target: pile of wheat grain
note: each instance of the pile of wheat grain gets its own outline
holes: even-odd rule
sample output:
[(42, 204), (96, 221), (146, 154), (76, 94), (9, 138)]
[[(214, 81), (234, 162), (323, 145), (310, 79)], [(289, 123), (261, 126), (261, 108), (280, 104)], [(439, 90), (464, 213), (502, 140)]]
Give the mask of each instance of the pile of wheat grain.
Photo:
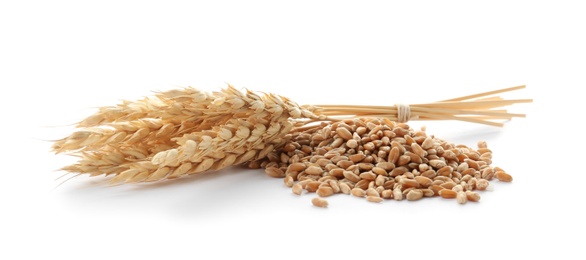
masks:
[(311, 193), (315, 192), (320, 197), (312, 200), (313, 204), (320, 207), (325, 207), (329, 204), (322, 198), (341, 193), (362, 197), (371, 202), (381, 202), (385, 199), (413, 201), (428, 197), (439, 197), (453, 199), (462, 204), (471, 201), (476, 202), (481, 198), (477, 190), (486, 190), (489, 186), (489, 181), (495, 178), (504, 182), (512, 182), (512, 177), (500, 168), (491, 166), (492, 152), (487, 147), (485, 142), (478, 142), (478, 149), (473, 149), (464, 145), (456, 145), (427, 134), (424, 129), (417, 131), (405, 124), (379, 118), (357, 118), (331, 123), (323, 123), (319, 125), (297, 129), (287, 135), (288, 141), (278, 149), (269, 153), (266, 159), (254, 161), (248, 165), (252, 168), (264, 168), (267, 175), (284, 179), (285, 184), (296, 194), (301, 194), (305, 191)]

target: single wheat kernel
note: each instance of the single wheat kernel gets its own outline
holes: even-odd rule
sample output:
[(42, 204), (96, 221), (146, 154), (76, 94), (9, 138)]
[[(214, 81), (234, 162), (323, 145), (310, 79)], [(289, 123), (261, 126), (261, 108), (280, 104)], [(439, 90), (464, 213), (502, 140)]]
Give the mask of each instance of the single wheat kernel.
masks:
[(362, 179), (364, 180), (360, 180), (360, 181), (355, 183), (354, 187), (356, 188), (360, 188), (364, 190), (368, 189), (370, 185), (370, 182), (372, 181), (366, 180)]
[(357, 148), (358, 146), (358, 142), (356, 140), (352, 139), (351, 139), (346, 142), (346, 146), (353, 149), (353, 148)]
[(402, 175), (408, 172), (409, 171), (408, 168), (404, 167), (401, 166), (401, 167), (394, 168), (389, 174), (390, 176), (394, 177)]
[[(436, 176), (434, 179), (434, 181), (443, 181), (444, 183), (447, 182), (453, 182), (453, 180), (452, 179), (445, 176)], [(442, 184), (437, 184), (440, 185)]]
[(411, 161), (411, 157), (408, 155), (401, 155), (397, 161), (397, 165), (402, 166), (406, 165)]
[(479, 193), (471, 191), (467, 191), (465, 192), (466, 194), (467, 200), (473, 202), (478, 202), (480, 200), (480, 196)]
[(307, 174), (314, 175), (319, 175), (323, 174), (323, 169), (317, 166), (309, 166), (309, 167), (305, 169), (305, 171)]
[(497, 171), (494, 175), (499, 181), (506, 182), (511, 182), (513, 180), (512, 176), (507, 173), (503, 171)]
[(401, 178), (399, 181), (403, 188), (415, 188), (419, 187), (419, 184), (415, 179)]
[(387, 199), (391, 199), (393, 196), (393, 191), (388, 189), (385, 190), (384, 189), (381, 195), (382, 198)]
[(487, 144), (486, 141), (478, 141), (477, 145), (479, 149), (480, 148), (487, 148)]
[[(332, 161), (325, 158), (319, 158), (321, 159), (317, 159), (315, 163), (321, 167), (322, 168), (326, 166), (327, 165), (332, 163)], [(318, 172), (320, 173), (316, 173), (316, 174), (320, 174), (323, 172)], [(316, 167), (315, 165), (313, 166), (309, 166), (312, 167)], [(306, 169), (306, 170), (307, 171), (309, 168)], [(310, 174), (309, 172), (308, 174)]]
[(429, 178), (424, 176), (415, 176), (414, 179), (417, 183), (418, 181), (419, 186), (424, 187), (424, 188), (429, 187), (432, 183), (434, 181)]
[(458, 184), (456, 185), (453, 187), (452, 186), (452, 190), (456, 191), (457, 192), (464, 191), (464, 187), (462, 185)]
[(454, 182), (452, 181), (448, 181), (450, 182), (446, 182), (440, 185), (441, 187), (446, 189), (450, 189), (454, 188), (457, 184)]
[(378, 187), (382, 187), (386, 181), (386, 178), (382, 175), (378, 175), (375, 180), (375, 185)]
[(351, 194), (357, 197), (365, 197), (366, 195), (366, 191), (360, 188), (355, 188), (351, 189)]
[(411, 144), (411, 146), (413, 153), (417, 155), (421, 158), (424, 158), (427, 154), (427, 153), (420, 145), (415, 142)]
[(449, 177), (453, 172), (453, 171), (452, 167), (448, 166), (445, 166), (437, 170), (437, 175)]
[(421, 189), (422, 193), (423, 191), (423, 196), (426, 197), (431, 197), (435, 196), (435, 192), (433, 190), (428, 188), (429, 189)]
[(422, 142), (421, 146), (422, 148), (428, 150), (426, 149), (431, 149), (433, 147), (434, 143), (434, 142), (433, 138), (432, 138), (428, 136), (428, 138), (427, 136), (423, 142)]
[(463, 162), (464, 163), (460, 163), (457, 168), (457, 171), (461, 173), (462, 173), (468, 169), (469, 169), (469, 167), (467, 163)]
[(354, 165), (354, 162), (347, 160), (341, 160), (339, 161), (335, 164), (341, 168), (345, 169), (349, 168), (349, 167)]
[[(374, 170), (376, 168), (381, 168), (387, 172), (387, 173), (395, 168), (395, 165), (393, 163), (389, 162), (383, 162), (385, 161), (377, 163), (375, 168), (372, 169)], [(380, 174), (385, 176), (388, 174)]]
[(346, 170), (346, 171), (343, 172), (344, 177), (349, 180), (353, 182), (358, 182), (362, 179), (360, 177), (351, 171)]
[(368, 188), (366, 191), (366, 196), (380, 196), (379, 192), (376, 189), (372, 188)]
[(452, 198), (456, 198), (457, 194), (457, 192), (449, 189), (443, 189), (439, 191), (439, 195), (443, 198), (452, 199)]
[(351, 194), (351, 190), (350, 186), (346, 183), (341, 182), (341, 183), (338, 184), (340, 188), (340, 191), (345, 194)]
[(474, 160), (470, 159), (466, 159), (465, 161), (471, 169), (472, 168), (473, 168), (478, 171), (479, 169), (480, 171), (480, 166), (478, 162)]
[(304, 180), (299, 180), (298, 184), (300, 184), (301, 185), (303, 189), (305, 189), (308, 183), (314, 180), (309, 179), (306, 179)]
[(338, 180), (335, 178), (333, 179), (327, 180), (327, 182), (332, 189), (334, 193), (339, 193), (341, 192), (341, 188), (340, 188)]
[(358, 163), (365, 159), (367, 157), (366, 155), (362, 153), (357, 153), (359, 154), (355, 154), (348, 156), (348, 158), (349, 160), (354, 163)]
[(369, 181), (368, 186), (368, 188), (372, 188), (375, 189), (376, 188), (375, 181)]
[(337, 138), (329, 145), (332, 147), (339, 147), (344, 143), (344, 139), (342, 138)]
[[(387, 160), (387, 161), (394, 164), (397, 164), (397, 162), (401, 154), (400, 150), (397, 145), (390, 150)], [(402, 147), (399, 143), (398, 145)]]
[(380, 176), (387, 176), (388, 174), (386, 170), (380, 167), (377, 166), (372, 168), (372, 172)]
[(357, 164), (356, 164), (358, 168), (362, 171), (368, 171), (373, 170), (371, 169), (375, 166), (371, 163), (359, 163)]
[(367, 201), (372, 202), (379, 203), (383, 201), (383, 200), (384, 199), (379, 196), (367, 196), (366, 199)]
[(329, 186), (329, 182), (327, 181), (335, 180), (333, 181), (337, 181), (337, 178), (336, 178), (332, 176), (324, 176), (320, 177), (321, 175), (319, 176), (315, 176), (316, 178), (319, 177), (317, 180), (320, 182), (322, 182), (322, 184), (320, 184), (320, 186), (327, 185)]
[(399, 201), (403, 199), (403, 194), (400, 188), (398, 187), (393, 189), (393, 198), (394, 200), (398, 200)]
[(405, 198), (409, 191), (410, 192), (412, 190), (416, 189), (417, 188), (410, 187), (408, 188), (402, 188), (403, 198)]
[(327, 197), (333, 195), (334, 193), (333, 189), (330, 187), (325, 186), (323, 187), (318, 188), (316, 192), (318, 196), (323, 197)]
[(439, 196), (439, 191), (443, 190), (444, 188), (438, 185), (433, 185), (429, 187), (431, 188), (430, 189), (434, 192), (434, 196)]
[(427, 170), (423, 172), (421, 172), (420, 176), (426, 177), (432, 179), (436, 177), (437, 175), (436, 171), (432, 169), (428, 169), (430, 170)]
[(292, 188), (292, 192), (297, 195), (300, 195), (302, 193), (303, 189), (302, 185), (300, 183), (297, 183), (293, 184)]
[(447, 166), (445, 162), (445, 161), (438, 159), (433, 159), (429, 161), (429, 165), (430, 165), (436, 169), (441, 169), (443, 167)]
[(374, 143), (370, 142), (367, 143), (363, 145), (364, 149), (364, 150), (369, 151), (371, 151), (375, 149), (375, 147)]
[(352, 139), (352, 135), (349, 130), (343, 127), (338, 127), (337, 129), (336, 127), (336, 132), (338, 135), (339, 136), (345, 140), (349, 140)]
[(494, 168), (487, 167), (483, 169), (481, 173), (481, 177), (484, 179), (490, 180), (494, 177), (495, 173), (493, 169)]
[(389, 179), (388, 181), (387, 179), (383, 185), (383, 188), (388, 189), (393, 189), (393, 188), (395, 184), (395, 183), (394, 179)]
[(423, 197), (423, 191), (419, 189), (411, 189), (406, 195), (406, 199), (410, 201), (414, 201), (419, 200)]
[(268, 176), (276, 178), (281, 178), (285, 177), (285, 173), (280, 168), (276, 167), (268, 167), (270, 168), (266, 168), (265, 171)]
[(320, 185), (322, 183), (318, 181), (310, 181), (305, 185), (305, 189), (309, 192), (316, 192)]
[(467, 182), (472, 179), (472, 176), (468, 175), (464, 175), (466, 176), (462, 176), (460, 179), (460, 181), (465, 182)]
[(292, 176), (286, 176), (284, 179), (284, 184), (288, 187), (292, 187), (294, 184), (294, 180)]
[(374, 181), (377, 177), (377, 175), (370, 171), (368, 172), (364, 172), (359, 175), (360, 178), (365, 180)]
[(459, 191), (457, 194), (456, 199), (459, 204), (464, 204), (468, 201), (467, 197), (466, 192), (462, 191)]
[(434, 185), (438, 186), (444, 184), (445, 182), (444, 180), (436, 179), (434, 177), (433, 183), (432, 181), (432, 186)]
[(328, 203), (327, 200), (317, 197), (315, 198), (313, 198), (312, 201), (311, 201), (314, 206), (324, 208), (328, 207)]
[(479, 190), (486, 190), (488, 188), (489, 184), (488, 180), (484, 179), (478, 179), (476, 182), (476, 189)]

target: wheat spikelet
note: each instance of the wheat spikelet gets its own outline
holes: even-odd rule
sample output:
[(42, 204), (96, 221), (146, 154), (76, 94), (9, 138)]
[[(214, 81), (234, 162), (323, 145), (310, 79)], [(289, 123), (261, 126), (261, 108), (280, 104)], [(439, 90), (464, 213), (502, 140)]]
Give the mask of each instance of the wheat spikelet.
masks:
[[(179, 89), (156, 93), (155, 97), (147, 97), (141, 100), (133, 102), (131, 101), (124, 101), (120, 104), (116, 106), (108, 106), (99, 108), (99, 111), (78, 123), (77, 127), (87, 127), (96, 126), (118, 121), (130, 121), (145, 118), (167, 118), (170, 122), (179, 123), (191, 116), (198, 116), (197, 111), (203, 109), (213, 101), (214, 97), (208, 93), (194, 88)], [(170, 115), (176, 116), (173, 119)]]

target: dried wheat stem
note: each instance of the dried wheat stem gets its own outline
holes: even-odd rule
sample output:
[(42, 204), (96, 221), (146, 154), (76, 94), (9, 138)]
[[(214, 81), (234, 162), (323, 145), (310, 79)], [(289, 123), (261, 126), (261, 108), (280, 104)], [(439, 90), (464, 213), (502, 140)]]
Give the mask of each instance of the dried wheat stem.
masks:
[[(521, 103), (531, 103), (532, 99), (521, 99), (505, 100), (498, 96), (486, 96), (525, 88), (524, 85), (492, 91), (431, 103), (417, 104), (408, 105), (409, 120), (457, 120), (496, 126), (503, 126), (503, 122), (494, 122), (496, 121), (509, 120), (514, 117), (525, 117), (525, 115), (496, 109), (505, 106)], [(407, 120), (400, 120), (402, 116), (402, 106), (383, 106), (361, 105), (315, 105), (321, 108), (322, 114), (332, 118), (343, 119), (357, 117), (383, 117), (395, 121), (409, 121)]]

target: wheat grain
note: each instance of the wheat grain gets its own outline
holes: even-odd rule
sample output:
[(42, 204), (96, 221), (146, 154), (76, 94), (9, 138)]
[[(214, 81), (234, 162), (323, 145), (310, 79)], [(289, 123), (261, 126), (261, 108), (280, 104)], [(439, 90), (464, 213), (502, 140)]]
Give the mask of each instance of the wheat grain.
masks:
[(464, 204), (468, 201), (467, 194), (463, 191), (459, 191), (456, 196), (456, 201), (460, 204)]
[(328, 203), (327, 200), (317, 197), (315, 198), (313, 198), (312, 201), (311, 201), (314, 206), (324, 208), (328, 207)]
[(512, 176), (505, 172), (501, 170), (502, 171), (497, 171), (494, 175), (499, 181), (506, 182), (511, 182), (512, 180)]
[(294, 184), (293, 184), (292, 188), (292, 192), (297, 195), (300, 195), (302, 193), (303, 187), (300, 183), (296, 183)]
[(410, 201), (414, 201), (419, 200), (423, 197), (423, 191), (419, 189), (411, 189), (406, 195), (406, 199)]
[(473, 202), (478, 202), (480, 199), (480, 195), (476, 192), (471, 191), (467, 191), (465, 192), (467, 200)]
[(366, 199), (367, 201), (372, 202), (379, 203), (383, 201), (383, 200), (384, 199), (379, 196), (367, 196)]
[[(292, 129), (287, 142), (269, 155), (261, 165), (280, 168), (293, 172), (300, 171), (304, 178), (315, 180), (305, 188), (310, 192), (319, 192), (318, 196), (330, 196), (336, 193), (351, 194), (358, 197), (379, 197), (398, 200), (418, 200), (425, 197), (441, 196), (447, 198), (456, 198), (459, 192), (472, 191), (478, 189), (486, 189), (489, 185), (477, 187), (477, 178), (488, 178), (488, 173), (496, 169), (485, 162), (477, 161), (470, 158), (481, 158), (481, 153), (463, 145), (455, 145), (434, 137), (420, 131), (414, 131), (405, 124), (397, 124), (374, 118), (358, 118), (323, 124), (315, 128)], [(352, 138), (345, 142), (335, 141), (341, 139), (345, 139)], [(296, 157), (295, 161), (282, 159)], [(356, 147), (352, 141), (348, 147), (350, 140), (356, 141)], [(472, 195), (471, 199), (476, 200), (476, 195)]]
[(334, 194), (334, 190), (330, 187), (321, 187), (316, 190), (317, 195), (321, 197), (326, 197), (330, 196)]
[[(461, 191), (472, 200), (479, 200), (477, 192), (470, 195), (465, 191), (488, 188), (481, 185), (487, 180), (483, 179), (478, 189), (476, 175), (480, 178), (487, 177), (473, 167), (479, 168), (485, 174), (495, 169), (485, 162), (481, 163), (470, 158), (480, 158), (480, 153), (466, 146), (452, 144), (428, 135), (424, 132), (411, 130), (406, 124), (387, 124), (386, 121), (372, 118), (360, 118), (319, 125), (321, 128), (306, 129), (298, 133), (298, 129), (293, 129), (287, 142), (270, 154), (262, 165), (284, 169), (293, 172), (299, 171), (307, 178), (314, 179), (305, 188), (310, 192), (318, 192), (318, 196), (330, 196), (336, 193), (351, 194), (358, 197), (367, 197), (371, 200), (376, 197), (399, 200), (418, 200), (425, 197), (441, 196), (445, 198), (457, 198)], [(349, 147), (347, 142), (337, 142), (337, 136), (341, 134), (348, 138), (348, 130), (353, 140), (357, 139), (356, 146)], [(296, 157), (295, 162), (282, 159)], [(386, 159), (397, 160), (398, 166)], [(461, 203), (463, 194), (456, 200)], [(358, 135), (359, 130), (364, 135)], [(410, 163), (401, 162), (401, 159)], [(361, 144), (371, 144), (366, 146)]]

